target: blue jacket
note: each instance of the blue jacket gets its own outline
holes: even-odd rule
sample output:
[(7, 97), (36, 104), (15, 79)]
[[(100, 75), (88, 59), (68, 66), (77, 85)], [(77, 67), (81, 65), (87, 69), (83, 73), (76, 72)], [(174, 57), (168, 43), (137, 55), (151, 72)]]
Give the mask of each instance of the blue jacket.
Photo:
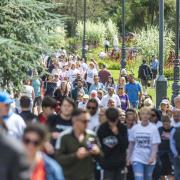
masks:
[(46, 179), (49, 180), (65, 180), (62, 169), (56, 161), (44, 154), (43, 153), (43, 158), (45, 163), (46, 175)]

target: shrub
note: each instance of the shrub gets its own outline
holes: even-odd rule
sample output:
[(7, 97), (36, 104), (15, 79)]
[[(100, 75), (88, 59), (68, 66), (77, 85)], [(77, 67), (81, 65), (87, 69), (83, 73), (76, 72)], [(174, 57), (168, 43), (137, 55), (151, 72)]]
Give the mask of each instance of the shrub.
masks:
[(174, 76), (173, 72), (174, 74), (173, 68), (165, 68), (164, 70), (164, 74), (167, 79), (172, 80), (173, 78), (173, 74)]

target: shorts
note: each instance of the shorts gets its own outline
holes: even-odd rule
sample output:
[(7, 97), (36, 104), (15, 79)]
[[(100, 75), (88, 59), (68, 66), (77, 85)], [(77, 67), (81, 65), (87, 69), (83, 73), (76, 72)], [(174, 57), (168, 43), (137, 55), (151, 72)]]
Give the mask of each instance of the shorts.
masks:
[(38, 96), (37, 98), (36, 96), (34, 102), (33, 107), (40, 106), (41, 106), (42, 102), (41, 96)]
[(153, 70), (152, 68), (152, 78), (155, 79), (156, 79), (158, 72), (158, 70)]

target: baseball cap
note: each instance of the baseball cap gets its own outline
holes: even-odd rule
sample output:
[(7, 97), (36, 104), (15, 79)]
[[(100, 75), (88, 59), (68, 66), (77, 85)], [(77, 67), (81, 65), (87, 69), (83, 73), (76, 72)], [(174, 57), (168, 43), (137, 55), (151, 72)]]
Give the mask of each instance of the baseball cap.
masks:
[(9, 94), (6, 92), (0, 92), (0, 103), (5, 104), (9, 104), (13, 103), (13, 99), (11, 99)]
[(85, 94), (83, 97), (83, 99), (89, 99), (89, 95)]

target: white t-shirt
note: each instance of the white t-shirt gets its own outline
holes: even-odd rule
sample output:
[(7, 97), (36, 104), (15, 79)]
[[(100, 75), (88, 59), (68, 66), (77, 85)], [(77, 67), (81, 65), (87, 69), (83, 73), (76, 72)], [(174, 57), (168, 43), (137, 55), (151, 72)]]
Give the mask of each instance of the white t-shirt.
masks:
[(104, 96), (103, 97), (101, 101), (100, 106), (105, 107), (103, 108), (108, 108), (108, 103), (109, 99), (113, 99), (115, 103), (115, 107), (121, 107), (121, 102), (118, 95), (114, 94), (110, 97), (108, 94)]
[(32, 93), (34, 92), (34, 88), (32, 86), (28, 85), (23, 85), (22, 96), (26, 96), (30, 98), (32, 101)]
[(78, 103), (78, 108), (83, 109), (85, 110), (87, 105), (87, 103), (81, 102)]
[(91, 84), (95, 83), (94, 82), (94, 76), (97, 75), (98, 75), (97, 69), (93, 68), (95, 69), (88, 69), (87, 71), (87, 75), (86, 82), (87, 82)]
[(71, 83), (75, 81), (74, 80), (77, 78), (77, 74), (79, 73), (79, 70), (77, 69), (72, 70), (74, 69), (70, 69), (67, 74), (69, 78), (69, 80)]
[(18, 139), (21, 139), (24, 132), (24, 130), (26, 127), (26, 125), (24, 121), (21, 117), (21, 116), (18, 115), (14, 113), (5, 121), (5, 123), (8, 129), (8, 135), (12, 136)]
[(88, 123), (88, 128), (87, 129), (94, 131), (95, 131), (98, 126), (100, 125), (99, 116), (99, 110), (95, 115), (91, 116)]
[[(141, 122), (140, 124), (136, 124), (132, 129), (131, 133), (130, 134), (129, 141), (131, 142), (135, 142), (135, 144), (131, 159), (134, 162), (139, 162), (144, 164), (148, 164), (148, 162), (150, 158), (152, 149), (152, 145), (154, 144), (158, 144), (161, 142), (160, 137), (160, 135), (157, 128), (154, 124), (150, 123), (146, 126), (142, 126)], [(152, 163), (155, 164), (155, 163), (156, 162)]]

